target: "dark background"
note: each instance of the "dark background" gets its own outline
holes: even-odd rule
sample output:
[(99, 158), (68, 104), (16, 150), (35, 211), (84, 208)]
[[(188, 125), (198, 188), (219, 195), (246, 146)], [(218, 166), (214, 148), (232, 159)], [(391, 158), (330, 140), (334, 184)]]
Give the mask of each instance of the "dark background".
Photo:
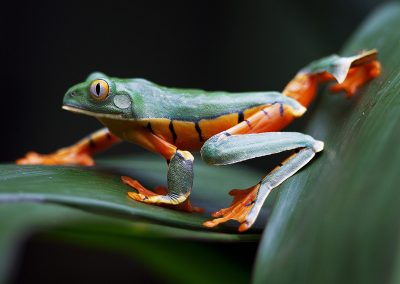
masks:
[[(273, 1), (128, 1), (124, 2), (114, 1), (81, 2), (77, 6), (68, 1), (28, 2), (24, 3), (15, 1), (2, 10), (2, 70), (3, 85), (0, 116), (2, 131), (0, 162), (13, 161), (29, 150), (34, 150), (45, 153), (70, 144), (101, 126), (95, 119), (74, 114), (61, 110), (62, 97), (68, 87), (84, 80), (89, 73), (97, 70), (116, 77), (142, 77), (166, 86), (235, 91), (280, 90), (300, 68), (312, 60), (339, 51), (344, 42), (370, 11), (382, 1), (376, 0), (299, 1), (293, 0)], [(120, 151), (135, 151), (133, 146), (118, 146)]]

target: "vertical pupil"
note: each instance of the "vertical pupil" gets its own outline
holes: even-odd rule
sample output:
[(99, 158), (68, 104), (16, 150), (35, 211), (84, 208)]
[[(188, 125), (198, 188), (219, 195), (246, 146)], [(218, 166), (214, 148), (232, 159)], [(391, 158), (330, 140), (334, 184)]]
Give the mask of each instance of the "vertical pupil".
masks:
[(96, 91), (97, 95), (100, 95), (100, 87), (101, 89), (100, 84), (99, 82), (96, 86)]

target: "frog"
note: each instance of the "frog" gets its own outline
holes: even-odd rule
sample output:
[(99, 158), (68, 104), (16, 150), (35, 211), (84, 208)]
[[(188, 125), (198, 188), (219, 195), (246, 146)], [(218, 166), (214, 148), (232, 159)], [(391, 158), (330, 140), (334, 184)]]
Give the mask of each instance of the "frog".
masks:
[(84, 82), (72, 86), (64, 96), (62, 108), (75, 113), (91, 116), (99, 120), (104, 127), (70, 146), (62, 148), (50, 154), (41, 154), (31, 151), (15, 162), (20, 165), (73, 165), (90, 166), (94, 165), (94, 155), (122, 141), (134, 143), (149, 151), (159, 154), (164, 157), (167, 163), (167, 187), (158, 187), (152, 190), (148, 189), (137, 180), (127, 176), (121, 176), (121, 181), (133, 189), (126, 194), (135, 201), (153, 205), (164, 205), (188, 212), (204, 212), (199, 208), (191, 205), (190, 198), (194, 176), (193, 172), (194, 158), (192, 153), (197, 150), (203, 160), (210, 165), (219, 166), (237, 163), (254, 158), (290, 151), (290, 155), (263, 177), (257, 184), (244, 189), (233, 189), (229, 193), (233, 198), (231, 205), (213, 213), (211, 218), (202, 224), (209, 229), (232, 220), (237, 220), (240, 233), (250, 229), (256, 220), (265, 201), (272, 191), (310, 162), (325, 147), (323, 142), (301, 132), (282, 132), (284, 128), (297, 118), (302, 117), (317, 94), (317, 85), (326, 82), (332, 82), (331, 92), (345, 92), (350, 99), (359, 88), (380, 74), (381, 66), (377, 58), (377, 49), (361, 51), (357, 54), (348, 56), (331, 55), (312, 62), (301, 69), (285, 87), (282, 91), (239, 92), (209, 91), (198, 89), (182, 89), (165, 87), (141, 78), (122, 79), (97, 72), (90, 74)]

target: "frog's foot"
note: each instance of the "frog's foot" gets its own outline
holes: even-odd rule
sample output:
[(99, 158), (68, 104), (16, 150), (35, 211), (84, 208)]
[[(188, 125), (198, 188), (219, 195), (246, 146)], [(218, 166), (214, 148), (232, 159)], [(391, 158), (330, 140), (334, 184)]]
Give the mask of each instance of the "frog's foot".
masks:
[(19, 165), (76, 165), (91, 166), (95, 164), (91, 156), (87, 153), (79, 151), (76, 151), (72, 148), (65, 148), (57, 151), (57, 152), (50, 154), (41, 154), (34, 152), (28, 152), (24, 157), (17, 160), (16, 163)]
[(230, 207), (222, 209), (218, 211), (213, 213), (212, 216), (217, 218), (206, 222), (202, 224), (207, 227), (214, 227), (221, 223), (226, 222), (230, 220), (235, 220), (242, 224), (239, 227), (239, 231), (242, 232), (250, 228), (256, 219), (256, 215), (250, 213), (255, 204), (260, 186), (260, 183), (254, 186), (244, 190), (235, 189), (230, 191), (229, 194), (234, 197), (234, 199)]
[[(179, 197), (175, 199), (168, 196), (168, 191), (166, 187), (160, 186), (155, 187), (153, 191), (146, 189), (140, 182), (136, 180), (126, 176), (122, 176), (121, 178), (124, 183), (134, 188), (138, 192), (128, 192), (128, 196), (133, 199), (140, 202), (146, 203), (153, 204), (174, 209), (180, 211), (188, 212), (203, 213), (204, 209), (197, 207), (192, 206), (190, 202), (188, 197)], [(184, 200), (180, 200), (184, 198)]]
[(364, 65), (360, 65), (355, 67), (352, 67), (349, 71), (344, 82), (335, 84), (330, 88), (332, 92), (336, 92), (345, 91), (348, 97), (352, 96), (356, 93), (357, 89), (368, 81), (379, 76), (381, 69), (380, 63), (375, 60), (371, 62)]

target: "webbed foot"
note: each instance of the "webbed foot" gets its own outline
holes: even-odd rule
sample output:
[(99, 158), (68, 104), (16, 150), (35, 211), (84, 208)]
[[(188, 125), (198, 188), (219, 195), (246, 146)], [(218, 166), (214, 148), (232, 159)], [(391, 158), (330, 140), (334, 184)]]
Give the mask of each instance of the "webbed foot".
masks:
[(134, 188), (138, 192), (128, 192), (128, 196), (133, 199), (140, 202), (152, 204), (170, 208), (180, 211), (188, 212), (203, 213), (205, 209), (201, 208), (192, 206), (189, 200), (189, 197), (179, 197), (175, 199), (169, 197), (167, 188), (162, 186), (158, 186), (154, 188), (154, 191), (149, 190), (143, 186), (140, 182), (136, 180), (126, 176), (122, 176), (121, 178), (124, 183)]
[(65, 148), (57, 151), (51, 154), (41, 154), (34, 152), (29, 152), (22, 158), (16, 160), (16, 164), (21, 165), (71, 165), (94, 166), (94, 161), (89, 154), (80, 152), (70, 148)]
[(238, 230), (241, 232), (248, 230), (251, 227), (255, 220), (256, 214), (254, 218), (249, 214), (255, 203), (260, 186), (258, 183), (257, 185), (244, 190), (235, 189), (230, 191), (229, 194), (234, 197), (233, 201), (230, 207), (222, 209), (218, 211), (213, 213), (212, 216), (218, 218), (208, 221), (204, 222), (203, 225), (207, 227), (214, 227), (221, 223), (226, 222), (230, 220), (235, 220), (241, 223)]
[(345, 91), (348, 97), (350, 97), (354, 95), (359, 87), (363, 85), (368, 81), (379, 76), (381, 69), (380, 63), (375, 60), (371, 62), (364, 65), (355, 66), (350, 69), (348, 73), (344, 82), (333, 85), (330, 89), (332, 92), (336, 92)]

